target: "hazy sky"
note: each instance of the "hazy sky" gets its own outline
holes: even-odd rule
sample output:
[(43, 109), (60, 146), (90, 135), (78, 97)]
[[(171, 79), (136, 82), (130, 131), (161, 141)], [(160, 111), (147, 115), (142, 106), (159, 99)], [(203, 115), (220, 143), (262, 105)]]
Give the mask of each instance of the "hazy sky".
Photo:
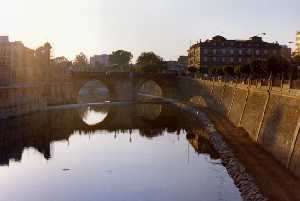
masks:
[(289, 41), (295, 41), (295, 32), (300, 29), (300, 0), (294, 0), (22, 0), (1, 0), (0, 25), (0, 35), (9, 35), (11, 41), (20, 40), (28, 47), (35, 48), (48, 40), (53, 46), (55, 56), (65, 55), (68, 59), (73, 59), (75, 55), (82, 51), (89, 56), (96, 54), (108, 53), (117, 49), (125, 49), (131, 51), (136, 58), (142, 51), (153, 51), (166, 59), (175, 59), (180, 55), (187, 54), (187, 50), (191, 41), (204, 40), (217, 34), (221, 34), (228, 38), (244, 39), (261, 32), (267, 32), (266, 41), (278, 41), (286, 45)]

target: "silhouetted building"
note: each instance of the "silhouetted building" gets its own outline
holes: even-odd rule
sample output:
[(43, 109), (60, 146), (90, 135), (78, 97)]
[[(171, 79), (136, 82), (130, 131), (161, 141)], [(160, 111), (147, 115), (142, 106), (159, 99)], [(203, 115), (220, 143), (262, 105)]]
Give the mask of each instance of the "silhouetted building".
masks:
[(92, 57), (90, 57), (90, 64), (94, 67), (99, 67), (108, 66), (109, 64), (109, 55), (105, 54), (101, 54), (103, 55), (95, 55)]
[(37, 62), (36, 57), (35, 51), (29, 48), (25, 47), (23, 43), (19, 41), (13, 42), (9, 42), (8, 36), (0, 36), (0, 85), (6, 85), (18, 83), (26, 83), (39, 81), (41, 77), (41, 70)]
[(252, 37), (248, 40), (228, 40), (222, 36), (216, 36), (211, 39), (204, 42), (199, 42), (191, 46), (188, 52), (188, 67), (191, 68), (192, 67), (197, 69), (201, 68), (220, 67), (231, 65), (240, 65), (250, 63), (254, 60), (258, 59), (260, 60), (264, 60), (272, 56), (289, 56), (288, 49), (282, 46), (277, 43), (272, 43), (264, 42), (261, 37), (256, 36)]

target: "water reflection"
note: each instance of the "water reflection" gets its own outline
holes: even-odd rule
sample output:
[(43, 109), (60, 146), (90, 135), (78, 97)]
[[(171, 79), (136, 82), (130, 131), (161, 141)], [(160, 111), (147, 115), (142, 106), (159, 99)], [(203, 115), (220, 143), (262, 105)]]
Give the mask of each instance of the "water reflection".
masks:
[(162, 105), (156, 104), (148, 105), (150, 104), (140, 104), (136, 106), (137, 110), (137, 116), (138, 116), (147, 120), (154, 120), (158, 118), (162, 111)]
[[(232, 180), (228, 175), (225, 168), (220, 164), (220, 159), (209, 143), (207, 136), (199, 124), (186, 114), (168, 105), (160, 105), (159, 115), (149, 115), (156, 118), (145, 118), (141, 111), (147, 110), (147, 105), (131, 105), (121, 106), (116, 105), (107, 107), (96, 107), (50, 111), (46, 113), (39, 113), (18, 119), (0, 122), (0, 184), (1, 190), (0, 201), (14, 200), (19, 201), (60, 201), (83, 200), (137, 201), (142, 200), (156, 201), (160, 200), (175, 201), (190, 201), (203, 200), (207, 201), (224, 200), (236, 201), (241, 200), (240, 195)], [(88, 120), (89, 116), (100, 112), (107, 114), (101, 123), (94, 121), (90, 126), (85, 122), (82, 113)], [(149, 105), (147, 116), (150, 110), (157, 114), (154, 105)]]
[(93, 126), (104, 121), (105, 118), (107, 117), (108, 113), (109, 112), (105, 111), (105, 108), (101, 110), (94, 109), (89, 106), (85, 108), (83, 108), (82, 116), (82, 120), (88, 125)]

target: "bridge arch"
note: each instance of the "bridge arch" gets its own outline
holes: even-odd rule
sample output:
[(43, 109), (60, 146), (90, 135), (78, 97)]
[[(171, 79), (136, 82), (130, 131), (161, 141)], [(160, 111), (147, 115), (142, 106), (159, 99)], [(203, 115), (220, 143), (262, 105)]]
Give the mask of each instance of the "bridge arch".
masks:
[(136, 89), (137, 95), (140, 96), (147, 97), (148, 95), (151, 99), (151, 95), (154, 99), (154, 97), (163, 97), (163, 91), (160, 85), (155, 81), (151, 79), (147, 80), (147, 79), (143, 80), (142, 80), (137, 84)]
[(98, 80), (102, 83), (108, 88), (110, 96), (110, 101), (133, 101), (138, 100), (139, 96), (139, 92), (143, 85), (146, 85), (146, 83), (153, 83), (149, 85), (156, 86), (157, 90), (156, 95), (167, 98), (174, 98), (178, 93), (177, 76), (168, 74), (146, 73), (136, 73), (128, 72), (130, 73), (120, 72), (121, 73), (116, 72), (112, 73), (102, 72), (73, 72), (71, 79), (73, 84), (73, 88), (72, 97), (76, 97), (79, 92), (80, 88), (87, 82), (91, 80)]
[(89, 103), (102, 102), (109, 101), (111, 96), (112, 90), (113, 89), (108, 88), (108, 86), (104, 83), (99, 80), (93, 79), (95, 80), (90, 80), (88, 81), (79, 88), (78, 95), (78, 102), (83, 103)]

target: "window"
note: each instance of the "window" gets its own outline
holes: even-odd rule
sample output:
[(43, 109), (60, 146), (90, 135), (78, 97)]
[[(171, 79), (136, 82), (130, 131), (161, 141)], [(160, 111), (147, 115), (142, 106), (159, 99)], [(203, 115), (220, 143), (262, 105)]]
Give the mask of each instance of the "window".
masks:
[(239, 64), (240, 63), (242, 62), (242, 58), (240, 56), (238, 59)]
[(208, 58), (206, 57), (204, 57), (204, 62), (207, 62), (208, 60)]
[(234, 53), (234, 49), (230, 49), (230, 54), (233, 55)]
[(213, 62), (216, 62), (217, 58), (216, 60), (216, 57), (213, 57)]
[(230, 62), (234, 62), (234, 58), (232, 57), (230, 57)]
[(267, 55), (268, 54), (268, 50), (264, 50), (264, 54)]
[(239, 49), (239, 55), (242, 55), (243, 53), (242, 49)]
[(208, 50), (206, 49), (204, 49), (204, 54), (208, 54)]
[(255, 53), (256, 51), (256, 55), (260, 55), (260, 50), (256, 50)]
[(223, 56), (222, 58), (222, 62), (225, 63), (226, 61), (226, 60)]
[(217, 51), (216, 49), (213, 49), (213, 54), (216, 55)]
[(222, 49), (222, 54), (225, 55), (226, 53), (226, 49)]
[(277, 54), (277, 50), (273, 50), (273, 54), (276, 55)]
[(250, 49), (248, 49), (248, 54), (251, 54), (252, 52), (252, 50)]

